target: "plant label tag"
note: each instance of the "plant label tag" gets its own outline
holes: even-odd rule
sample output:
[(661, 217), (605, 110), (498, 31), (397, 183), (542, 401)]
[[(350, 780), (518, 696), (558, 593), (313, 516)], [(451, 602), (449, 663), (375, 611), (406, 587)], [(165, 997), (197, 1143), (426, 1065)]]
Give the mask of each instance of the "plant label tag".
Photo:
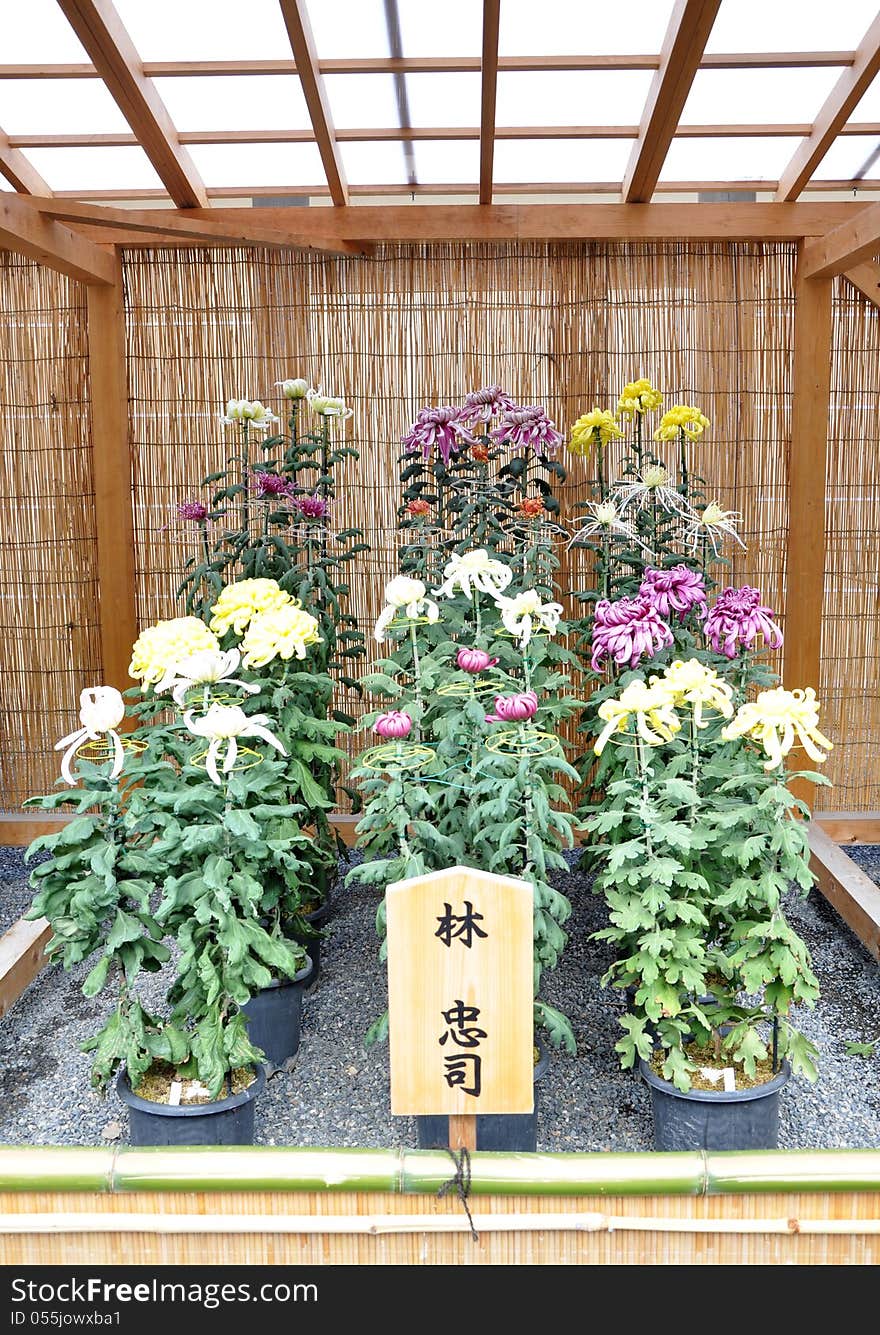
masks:
[(182, 1082), (178, 1081), (173, 1081), (170, 1087), (168, 1101), (169, 1106), (180, 1106), (182, 1091)]
[(700, 1075), (712, 1084), (717, 1084), (722, 1078), (722, 1072), (712, 1068), (700, 1068)]
[(723, 1087), (725, 1092), (736, 1092), (736, 1082), (734, 1068), (723, 1068)]

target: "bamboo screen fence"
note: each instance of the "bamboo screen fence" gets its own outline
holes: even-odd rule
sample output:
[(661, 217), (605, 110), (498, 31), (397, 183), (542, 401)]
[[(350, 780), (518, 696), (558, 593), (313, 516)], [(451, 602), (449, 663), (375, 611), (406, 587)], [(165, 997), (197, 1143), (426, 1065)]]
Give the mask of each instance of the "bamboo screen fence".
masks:
[[(200, 477), (223, 466), (230, 444), (218, 417), (227, 397), (256, 396), (278, 408), (274, 381), (298, 375), (346, 397), (356, 413), (347, 430), (362, 459), (344, 470), (334, 524), (362, 526), (372, 551), (362, 556), (352, 602), (368, 637), (395, 560), (398, 440), (423, 403), (458, 402), (470, 388), (501, 382), (522, 402), (543, 402), (563, 428), (594, 403), (613, 407), (622, 384), (643, 373), (664, 389), (667, 401), (697, 402), (712, 421), (696, 462), (714, 497), (743, 513), (748, 553), (734, 556), (732, 579), (759, 585), (784, 622), (794, 254), (790, 245), (681, 243), (388, 247), (368, 261), (259, 250), (132, 250), (125, 257), (139, 618), (144, 623), (175, 612), (174, 592), (193, 537), (175, 518), (176, 502), (197, 495)], [(86, 374), (79, 291), (45, 271), (11, 259), (0, 271), (0, 356), (7, 435), (2, 502), (8, 525), (2, 569), (4, 746), (0, 802), (9, 809), (53, 781), (52, 742), (73, 723), (76, 691), (99, 673), (101, 652), (95, 635), (94, 526), (91, 514)], [(822, 682), (826, 728), (839, 742), (828, 771), (837, 786), (821, 804), (847, 810), (880, 809), (880, 781), (871, 760), (880, 750), (877, 572), (880, 318), (866, 300), (842, 284), (837, 294)], [(561, 491), (563, 515), (570, 524), (587, 489), (585, 461), (566, 455), (570, 478)], [(562, 583), (574, 587), (590, 578), (580, 553), (564, 559)]]

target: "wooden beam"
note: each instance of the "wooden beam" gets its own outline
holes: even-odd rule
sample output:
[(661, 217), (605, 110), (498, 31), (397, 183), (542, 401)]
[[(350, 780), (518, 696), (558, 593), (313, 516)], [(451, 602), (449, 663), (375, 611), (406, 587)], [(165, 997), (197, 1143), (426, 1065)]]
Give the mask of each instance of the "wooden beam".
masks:
[(179, 207), (204, 206), (208, 202), (204, 186), (188, 152), (180, 145), (173, 123), (151, 80), (144, 76), (138, 53), (110, 0), (58, 0), (59, 5), (136, 136), (173, 201)]
[(639, 137), (633, 148), (624, 179), (622, 197), (625, 202), (649, 201), (655, 189), (720, 5), (720, 0), (677, 0), (664, 38), (660, 66), (652, 82), (641, 123)]
[(880, 308), (880, 263), (873, 260), (868, 260), (845, 271), (843, 276), (877, 307)]
[(104, 683), (124, 691), (131, 684), (128, 672), (132, 646), (137, 636), (133, 510), (133, 484), (130, 451), (124, 298), (121, 260), (118, 249), (109, 251), (117, 279), (112, 286), (88, 288), (88, 337), (90, 394), (95, 502), (100, 633)]
[[(793, 351), (791, 443), (789, 449), (789, 522), (786, 553), (786, 601), (783, 680), (787, 688), (820, 688), (823, 597), (826, 547), (826, 475), (831, 368), (832, 312), (832, 280), (804, 278), (802, 268), (803, 244), (800, 245), (795, 285), (794, 347)], [(805, 780), (792, 785), (798, 796), (810, 800), (814, 789)]]
[(24, 155), (5, 133), (0, 129), (0, 172), (19, 193), (45, 196), (53, 194), (48, 185)]
[(348, 205), (348, 192), (340, 154), (334, 133), (329, 101), (319, 68), (314, 40), (303, 0), (280, 0), (281, 8), (326, 177), (334, 206)]
[(497, 84), (500, 13), (500, 0), (483, 0), (483, 18), (481, 72), (481, 96), (479, 203), (487, 206), (492, 203)]
[(41, 970), (46, 963), (45, 949), (52, 934), (51, 927), (44, 917), (32, 921), (18, 920), (0, 939), (0, 1017), (6, 1014)]
[(872, 204), (861, 208), (853, 218), (833, 229), (826, 236), (809, 244), (804, 255), (804, 274), (809, 277), (829, 277), (846, 271), (880, 254), (880, 204)]
[(818, 888), (875, 958), (880, 962), (880, 887), (822, 830), (811, 823), (809, 834), (811, 855), (810, 866), (818, 878)]
[[(213, 220), (210, 215), (194, 218), (191, 211), (115, 209), (105, 206), (53, 198), (28, 200), (28, 204), (46, 216), (71, 223), (86, 223), (91, 227), (129, 234), (144, 234), (151, 239), (160, 236), (172, 237), (180, 244), (191, 243), (225, 245), (259, 244), (271, 248), (288, 248), (297, 245), (290, 231), (286, 232), (260, 216), (263, 211), (241, 210), (242, 219)], [(344, 255), (369, 253), (371, 248), (365, 243), (336, 239), (324, 245), (320, 243), (303, 243), (303, 248)], [(107, 239), (116, 242), (116, 236)]]
[(58, 222), (42, 216), (23, 199), (4, 192), (0, 197), (0, 249), (7, 249), (26, 256), (73, 279), (90, 284), (113, 284), (115, 277), (115, 270), (111, 258), (97, 245)]
[(799, 147), (781, 176), (776, 198), (780, 201), (790, 201), (796, 199), (823, 159), (843, 126), (848, 120), (880, 69), (880, 14), (878, 14), (859, 46), (852, 66), (843, 71), (818, 114), (811, 134)]
[(813, 824), (823, 830), (825, 834), (837, 844), (880, 844), (880, 811), (852, 812), (819, 811), (812, 816)]

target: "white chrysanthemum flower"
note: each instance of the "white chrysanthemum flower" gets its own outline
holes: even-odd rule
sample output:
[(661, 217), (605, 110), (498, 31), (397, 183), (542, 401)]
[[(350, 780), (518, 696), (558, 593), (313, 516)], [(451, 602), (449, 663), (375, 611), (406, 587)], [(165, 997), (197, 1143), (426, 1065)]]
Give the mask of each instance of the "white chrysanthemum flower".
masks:
[(121, 771), (124, 761), (124, 754), (121, 740), (116, 730), (125, 717), (125, 704), (121, 693), (114, 687), (101, 686), (84, 689), (80, 695), (79, 717), (82, 726), (59, 741), (55, 747), (56, 751), (66, 748), (61, 765), (61, 775), (69, 785), (75, 786), (76, 782), (71, 766), (75, 754), (87, 740), (97, 741), (106, 736), (113, 744), (114, 760), (110, 776), (115, 779)]
[(682, 515), (689, 516), (692, 512), (686, 500), (675, 488), (674, 478), (663, 465), (650, 464), (643, 467), (635, 480), (616, 484), (614, 496), (619, 503), (621, 515), (631, 506), (637, 510), (643, 510), (656, 504), (665, 511)]
[(621, 537), (647, 550), (634, 525), (617, 506), (613, 500), (589, 503), (589, 514), (583, 518), (569, 542), (569, 546), (584, 543), (593, 537), (600, 536), (604, 538)]
[(158, 693), (170, 690), (177, 705), (182, 708), (188, 691), (195, 686), (222, 683), (238, 687), (250, 694), (259, 693), (260, 687), (256, 684), (246, 682), (231, 675), (239, 668), (241, 655), (237, 648), (225, 651), (204, 650), (191, 655), (170, 666), (161, 680), (155, 684), (154, 690)]
[(336, 397), (324, 394), (321, 388), (308, 390), (306, 396), (309, 406), (313, 412), (322, 417), (338, 417), (342, 419), (353, 417), (353, 409), (346, 406), (344, 400), (340, 397)]
[(717, 557), (725, 536), (731, 537), (745, 551), (746, 545), (737, 532), (737, 528), (743, 519), (739, 512), (725, 510), (715, 502), (711, 502), (701, 511), (690, 516), (684, 533), (684, 540), (694, 552), (702, 539), (711, 543), (713, 554)]
[(478, 591), (497, 599), (512, 581), (513, 571), (503, 562), (490, 556), (486, 549), (475, 549), (462, 555), (453, 554), (444, 568), (444, 583), (434, 591), (437, 596), (454, 597), (459, 591), (470, 598)]
[(528, 644), (536, 631), (543, 630), (552, 636), (558, 627), (563, 610), (562, 605), (554, 602), (543, 603), (537, 590), (526, 590), (512, 597), (499, 596), (496, 600), (496, 604), (501, 614), (502, 623), (511, 635), (524, 647)]
[(224, 425), (243, 425), (260, 429), (266, 429), (271, 425), (279, 422), (280, 418), (258, 400), (252, 401), (244, 399), (236, 400), (232, 399), (227, 401), (225, 414), (220, 419)]
[(275, 387), (280, 387), (284, 397), (290, 400), (300, 400), (306, 398), (309, 391), (309, 386), (307, 380), (300, 378), (288, 379), (279, 382), (275, 382)]
[(407, 619), (412, 622), (423, 617), (427, 624), (435, 624), (439, 619), (439, 608), (433, 600), (427, 597), (427, 586), (419, 579), (399, 574), (386, 584), (384, 597), (386, 605), (377, 620), (374, 633), (377, 641), (381, 643), (387, 638), (387, 631), (402, 610)]
[(192, 734), (207, 739), (209, 743), (205, 764), (208, 775), (215, 784), (222, 785), (218, 764), (225, 743), (225, 753), (222, 763), (223, 774), (227, 775), (233, 770), (238, 754), (238, 738), (257, 737), (267, 742), (283, 755), (288, 755), (284, 745), (267, 727), (269, 720), (267, 716), (259, 714), (248, 717), (239, 706), (224, 706), (214, 702), (204, 716), (197, 718), (194, 711), (190, 710), (184, 714), (185, 725)]

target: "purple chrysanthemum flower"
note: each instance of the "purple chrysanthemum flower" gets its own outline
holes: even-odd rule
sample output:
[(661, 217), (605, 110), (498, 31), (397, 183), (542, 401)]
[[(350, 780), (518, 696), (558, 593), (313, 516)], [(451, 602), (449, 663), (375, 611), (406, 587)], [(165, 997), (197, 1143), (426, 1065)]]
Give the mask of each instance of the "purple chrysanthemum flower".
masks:
[(302, 518), (319, 520), (327, 517), (329, 510), (329, 503), (321, 497), (307, 495), (294, 498), (292, 504)]
[(601, 600), (596, 604), (592, 641), (592, 653), (591, 664), (594, 671), (602, 671), (603, 660), (612, 660), (619, 665), (635, 669), (643, 658), (653, 658), (660, 649), (673, 644), (673, 635), (669, 626), (662, 618), (650, 600), (642, 596), (631, 598), (621, 598), (615, 601)]
[(288, 479), (273, 473), (260, 471), (253, 474), (252, 481), (252, 486), (258, 497), (273, 497), (285, 495), (291, 490), (292, 483)]
[(540, 454), (552, 453), (560, 447), (564, 439), (542, 407), (537, 405), (513, 406), (505, 412), (498, 427), (489, 434), (496, 444), (524, 449), (530, 447)]
[(425, 459), (429, 459), (434, 449), (438, 449), (444, 464), (448, 466), (451, 456), (459, 452), (463, 443), (473, 443), (472, 437), (463, 421), (463, 409), (447, 405), (434, 408), (425, 408), (421, 410), (415, 422), (408, 433), (401, 438), (407, 452), (421, 451)]
[(208, 518), (208, 508), (200, 502), (196, 501), (185, 501), (177, 506), (177, 513), (179, 518), (184, 521), (202, 523)]
[(697, 617), (701, 620), (707, 615), (706, 590), (702, 574), (681, 563), (669, 569), (663, 570), (650, 568), (645, 570), (638, 595), (649, 600), (662, 618), (669, 622), (677, 612), (679, 621), (683, 623), (690, 612), (696, 610)]
[(489, 422), (494, 416), (503, 414), (515, 408), (514, 400), (498, 385), (491, 385), (472, 392), (466, 396), (462, 410), (462, 418), (472, 424)]
[(705, 622), (704, 631), (714, 651), (732, 660), (740, 650), (749, 649), (760, 635), (767, 648), (776, 649), (782, 646), (783, 636), (780, 628), (772, 619), (774, 615), (773, 609), (762, 605), (760, 590), (750, 586), (738, 588), (728, 587), (720, 593)]

